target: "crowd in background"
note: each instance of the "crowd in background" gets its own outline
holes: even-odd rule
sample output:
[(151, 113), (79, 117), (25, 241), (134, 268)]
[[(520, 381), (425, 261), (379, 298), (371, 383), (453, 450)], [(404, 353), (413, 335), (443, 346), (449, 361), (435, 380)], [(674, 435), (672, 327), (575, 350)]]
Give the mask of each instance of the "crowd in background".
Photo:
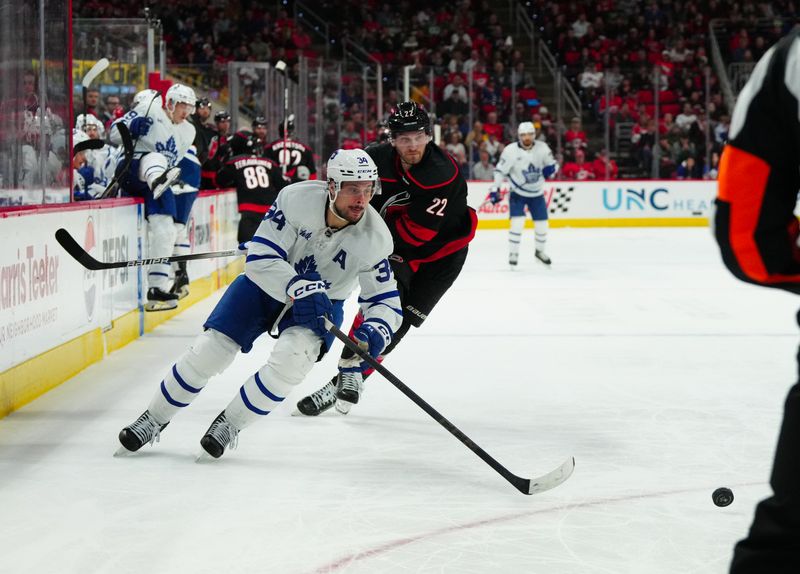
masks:
[[(331, 58), (339, 57), (345, 38), (357, 44), (383, 66), (383, 109), (378, 110), (374, 83), (365, 86), (359, 73), (344, 73), (340, 85), (327, 82), (323, 87), (325, 148), (359, 147), (379, 138), (380, 122), (401, 99), (402, 67), (411, 66), (412, 97), (434, 112), (442, 130), (441, 145), (453, 155), (467, 175), (480, 180), (516, 133), (514, 123), (533, 121), (539, 137), (555, 149), (558, 137), (565, 144), (560, 149), (561, 177), (578, 180), (616, 178), (624, 168), (627, 176), (649, 177), (655, 171), (660, 178), (715, 178), (721, 150), (726, 141), (730, 117), (717, 77), (710, 69), (708, 36), (710, 19), (727, 18), (729, 35), (722, 42), (727, 62), (753, 62), (793, 23), (794, 2), (681, 2), (614, 0), (557, 2), (540, 0), (525, 3), (537, 29), (579, 95), (584, 111), (560, 124), (539, 97), (531, 66), (489, 0), (460, 0), (450, 4), (411, 0), (392, 3), (375, 0), (320, 0), (309, 5), (336, 32), (329, 48)], [(296, 66), (298, 56), (317, 57), (321, 51), (318, 39), (292, 18), (289, 3), (265, 4), (254, 0), (184, 0), (152, 8), (163, 25), (168, 65), (194, 65), (219, 70), (218, 80), (223, 83), (227, 61), (286, 61)], [(100, 0), (75, 0), (74, 13), (83, 17), (138, 17), (139, 7)], [(603, 130), (608, 125), (610, 149), (604, 149)], [(772, 25), (765, 28), (762, 19), (769, 18)]]

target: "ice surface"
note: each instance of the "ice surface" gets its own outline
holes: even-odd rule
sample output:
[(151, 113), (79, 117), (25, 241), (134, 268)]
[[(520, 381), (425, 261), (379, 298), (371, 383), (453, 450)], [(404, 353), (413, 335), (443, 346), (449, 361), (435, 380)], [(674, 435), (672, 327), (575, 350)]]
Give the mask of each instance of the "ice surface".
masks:
[[(769, 493), (767, 481), (785, 393), (796, 378), (797, 302), (792, 295), (739, 283), (723, 267), (708, 229), (553, 229), (550, 234), (551, 270), (533, 260), (532, 230), (526, 231), (518, 270), (507, 269), (506, 231), (479, 231), (462, 275), (421, 329), (412, 331), (384, 365), (513, 472), (528, 477), (545, 473), (573, 454), (577, 464), (574, 475), (557, 489), (533, 496), (523, 496), (382, 378), (369, 379), (363, 401), (346, 417), (331, 413), (315, 418), (291, 417), (295, 402), (332, 376), (337, 353), (330, 354), (276, 412), (240, 434), (239, 448), (210, 463), (196, 464), (200, 437), (242, 382), (265, 361), (273, 342), (266, 337), (210, 383), (193, 405), (176, 417), (156, 445), (126, 458), (114, 458), (118, 431), (143, 411), (163, 375), (192, 340), (219, 296), (213, 296), (0, 422), (0, 572), (217, 573), (403, 573), (713, 574), (726, 572), (734, 543), (747, 532), (755, 503)], [(732, 488), (737, 499), (727, 509), (713, 506), (711, 492), (720, 485)]]

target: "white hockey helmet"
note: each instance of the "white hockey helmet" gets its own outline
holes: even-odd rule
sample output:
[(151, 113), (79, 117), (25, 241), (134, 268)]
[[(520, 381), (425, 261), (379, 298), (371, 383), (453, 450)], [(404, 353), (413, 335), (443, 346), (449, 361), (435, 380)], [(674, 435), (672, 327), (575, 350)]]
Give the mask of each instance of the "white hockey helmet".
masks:
[(190, 108), (190, 114), (194, 113), (197, 100), (196, 94), (191, 87), (181, 84), (174, 84), (166, 91), (165, 104), (165, 108), (170, 116), (174, 110), (176, 104), (181, 103), (187, 104)]
[(531, 122), (525, 121), (527, 122), (521, 122), (518, 126), (518, 138), (525, 134), (530, 134), (535, 136), (536, 130), (534, 124)]
[(143, 102), (150, 103), (160, 93), (156, 90), (150, 89), (144, 89), (146, 90), (139, 91), (134, 97), (132, 101), (132, 108), (134, 108)]
[(89, 136), (81, 129), (75, 128), (72, 132), (72, 144), (73, 148), (80, 143), (84, 142), (89, 140)]
[(330, 157), (327, 163), (327, 179), (334, 182), (334, 201), (341, 188), (341, 183), (345, 181), (373, 181), (372, 191), (373, 195), (380, 194), (380, 183), (377, 166), (369, 155), (361, 149), (352, 149), (348, 150), (337, 149)]
[(97, 130), (100, 138), (104, 137), (105, 130), (102, 122), (93, 114), (88, 113), (86, 114), (79, 114), (76, 118), (75, 128), (84, 131), (87, 126), (94, 126)]

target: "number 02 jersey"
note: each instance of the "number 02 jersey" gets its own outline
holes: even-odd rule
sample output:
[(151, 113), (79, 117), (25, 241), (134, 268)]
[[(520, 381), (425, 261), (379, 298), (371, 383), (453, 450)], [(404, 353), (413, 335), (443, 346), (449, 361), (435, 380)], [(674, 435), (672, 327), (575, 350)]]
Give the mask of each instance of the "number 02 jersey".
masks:
[(248, 155), (239, 155), (229, 159), (217, 174), (217, 184), (222, 187), (235, 187), (237, 191), (237, 199), (240, 212), (248, 211), (258, 213), (265, 214), (276, 199), (278, 193), (285, 185), (285, 181), (275, 163), (270, 159)]
[(381, 194), (374, 196), (371, 203), (385, 219), (394, 240), (394, 252), (403, 257), (415, 272), (421, 264), (438, 260), (467, 246), (474, 236), (477, 225), (477, 216), (474, 210), (467, 205), (467, 184), (452, 157), (433, 143), (428, 144), (420, 162), (406, 171), (401, 165), (399, 156), (390, 143), (369, 146), (366, 150), (377, 165), (382, 188)]

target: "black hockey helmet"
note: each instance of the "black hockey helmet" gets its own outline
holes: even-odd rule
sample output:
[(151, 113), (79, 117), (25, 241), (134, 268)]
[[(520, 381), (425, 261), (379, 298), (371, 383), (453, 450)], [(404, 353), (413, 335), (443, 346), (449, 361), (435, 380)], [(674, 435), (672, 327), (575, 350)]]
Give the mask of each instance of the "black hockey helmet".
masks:
[(231, 117), (230, 113), (226, 110), (221, 110), (223, 111), (218, 111), (214, 116), (214, 122), (230, 121)]
[[(286, 120), (287, 137), (291, 137), (294, 132), (295, 127), (294, 122), (294, 114), (290, 114)], [(281, 122), (278, 127), (279, 136), (282, 138), (284, 137), (284, 124), (285, 123)]]
[(267, 119), (263, 116), (257, 116), (252, 122), (251, 126), (254, 130), (257, 127), (267, 127), (268, 123)]
[(195, 105), (196, 108), (205, 107), (211, 107), (211, 105), (210, 101), (207, 97), (197, 98)]
[(390, 133), (393, 138), (397, 133), (417, 131), (424, 131), (427, 135), (431, 135), (430, 119), (426, 111), (414, 101), (400, 102), (392, 111), (388, 119), (387, 124)]
[(381, 121), (377, 123), (377, 143), (383, 143), (389, 140), (391, 135), (388, 127), (387, 122)]
[(245, 155), (250, 154), (254, 155), (258, 153), (258, 146), (259, 140), (253, 133), (247, 130), (240, 130), (231, 136), (228, 142), (233, 155)]

